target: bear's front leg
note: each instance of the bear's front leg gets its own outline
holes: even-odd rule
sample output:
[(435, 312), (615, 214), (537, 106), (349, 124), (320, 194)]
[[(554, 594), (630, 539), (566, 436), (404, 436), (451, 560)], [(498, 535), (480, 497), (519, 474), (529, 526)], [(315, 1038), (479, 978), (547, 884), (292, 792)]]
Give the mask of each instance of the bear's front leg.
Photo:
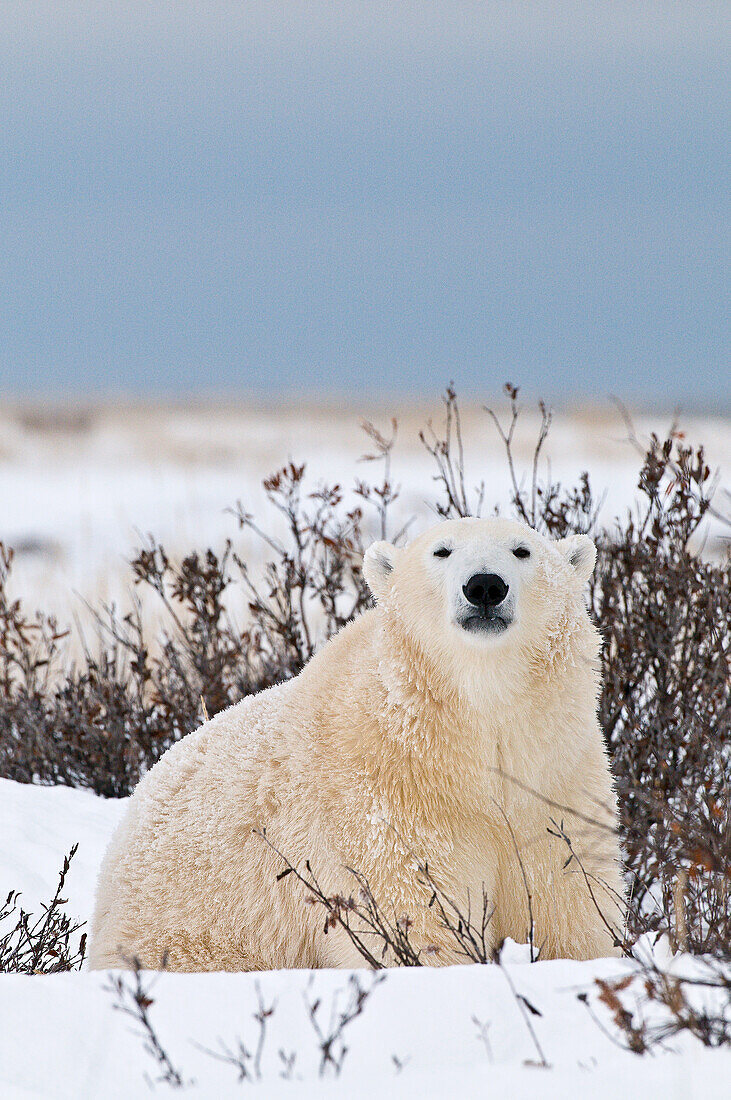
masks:
[(509, 862), (499, 890), (496, 908), (496, 922), (502, 938), (509, 936), (519, 942), (525, 942), (531, 937), (531, 919), (533, 944), (539, 959), (564, 958), (582, 960), (619, 955), (624, 929), (623, 892), (618, 861), (610, 850), (604, 851), (597, 845), (583, 845), (583, 854), (575, 843), (563, 837), (549, 835), (543, 844), (523, 844)]

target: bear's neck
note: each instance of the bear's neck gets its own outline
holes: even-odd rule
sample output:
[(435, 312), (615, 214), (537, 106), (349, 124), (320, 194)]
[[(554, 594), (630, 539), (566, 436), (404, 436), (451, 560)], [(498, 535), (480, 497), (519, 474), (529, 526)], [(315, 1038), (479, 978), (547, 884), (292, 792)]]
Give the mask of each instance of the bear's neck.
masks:
[(459, 777), (460, 798), (465, 798), (466, 786), (479, 790), (484, 769), (484, 751), (487, 711), (484, 698), (456, 679), (449, 669), (440, 668), (402, 628), (397, 617), (386, 612), (381, 615), (381, 638), (373, 638), (378, 655), (377, 669), (383, 692), (383, 708), (378, 725), (378, 743), (374, 747), (374, 760), (384, 781), (390, 780), (392, 792), (408, 801), (414, 788), (423, 797), (427, 791), (434, 801), (449, 797), (455, 789), (455, 777)]
[[(458, 678), (449, 670), (438, 668), (415, 640), (404, 631), (396, 616), (383, 612), (380, 617), (381, 638), (375, 637), (378, 674), (383, 689), (383, 709), (376, 743), (370, 747), (371, 770), (392, 806), (431, 803), (437, 816), (458, 801), (464, 811), (466, 803), (483, 804), (491, 776), (503, 769), (512, 774), (516, 770), (509, 756), (510, 737), (506, 737), (506, 728), (520, 726), (532, 730), (532, 737), (540, 740), (542, 727), (557, 725), (566, 695), (573, 695), (573, 681), (586, 660), (581, 661), (575, 646), (587, 645), (583, 630), (566, 630), (562, 650), (518, 652), (511, 658), (502, 655), (500, 665), (466, 668)], [(580, 674), (585, 695), (585, 669)]]

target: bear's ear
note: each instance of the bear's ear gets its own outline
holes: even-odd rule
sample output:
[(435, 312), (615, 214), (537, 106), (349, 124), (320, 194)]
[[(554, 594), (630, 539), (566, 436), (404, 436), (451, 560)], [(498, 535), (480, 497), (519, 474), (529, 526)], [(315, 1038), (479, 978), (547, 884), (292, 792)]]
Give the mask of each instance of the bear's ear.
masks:
[(372, 594), (377, 600), (384, 596), (389, 590), (396, 556), (398, 552), (396, 548), (387, 542), (379, 541), (372, 544), (365, 552), (363, 560), (363, 574)]
[(592, 574), (596, 560), (596, 548), (594, 543), (587, 535), (579, 534), (555, 541), (556, 546), (562, 555), (576, 571), (582, 582), (586, 582)]

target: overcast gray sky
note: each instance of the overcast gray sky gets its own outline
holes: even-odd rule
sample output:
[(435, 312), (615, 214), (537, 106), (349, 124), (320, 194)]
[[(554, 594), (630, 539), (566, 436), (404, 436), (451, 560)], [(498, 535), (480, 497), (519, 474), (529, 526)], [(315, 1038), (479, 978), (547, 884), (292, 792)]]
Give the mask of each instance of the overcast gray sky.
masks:
[(30, 3), (5, 0), (0, 16), (0, 361), (4, 394), (185, 394), (433, 394), (451, 377), (466, 393), (492, 393), (507, 377), (554, 398), (619, 393), (653, 403), (729, 408), (728, 270), (728, 6), (696, 4), (395, 2), (285, 3)]

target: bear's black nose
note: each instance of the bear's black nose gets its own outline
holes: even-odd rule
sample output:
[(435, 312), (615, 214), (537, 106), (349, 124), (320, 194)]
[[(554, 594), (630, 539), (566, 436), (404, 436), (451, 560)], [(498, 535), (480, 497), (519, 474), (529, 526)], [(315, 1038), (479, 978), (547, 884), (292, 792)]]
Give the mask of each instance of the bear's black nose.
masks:
[(485, 608), (495, 607), (504, 600), (509, 590), (509, 585), (498, 575), (481, 573), (472, 576), (463, 587), (463, 592), (468, 601), (475, 606)]

